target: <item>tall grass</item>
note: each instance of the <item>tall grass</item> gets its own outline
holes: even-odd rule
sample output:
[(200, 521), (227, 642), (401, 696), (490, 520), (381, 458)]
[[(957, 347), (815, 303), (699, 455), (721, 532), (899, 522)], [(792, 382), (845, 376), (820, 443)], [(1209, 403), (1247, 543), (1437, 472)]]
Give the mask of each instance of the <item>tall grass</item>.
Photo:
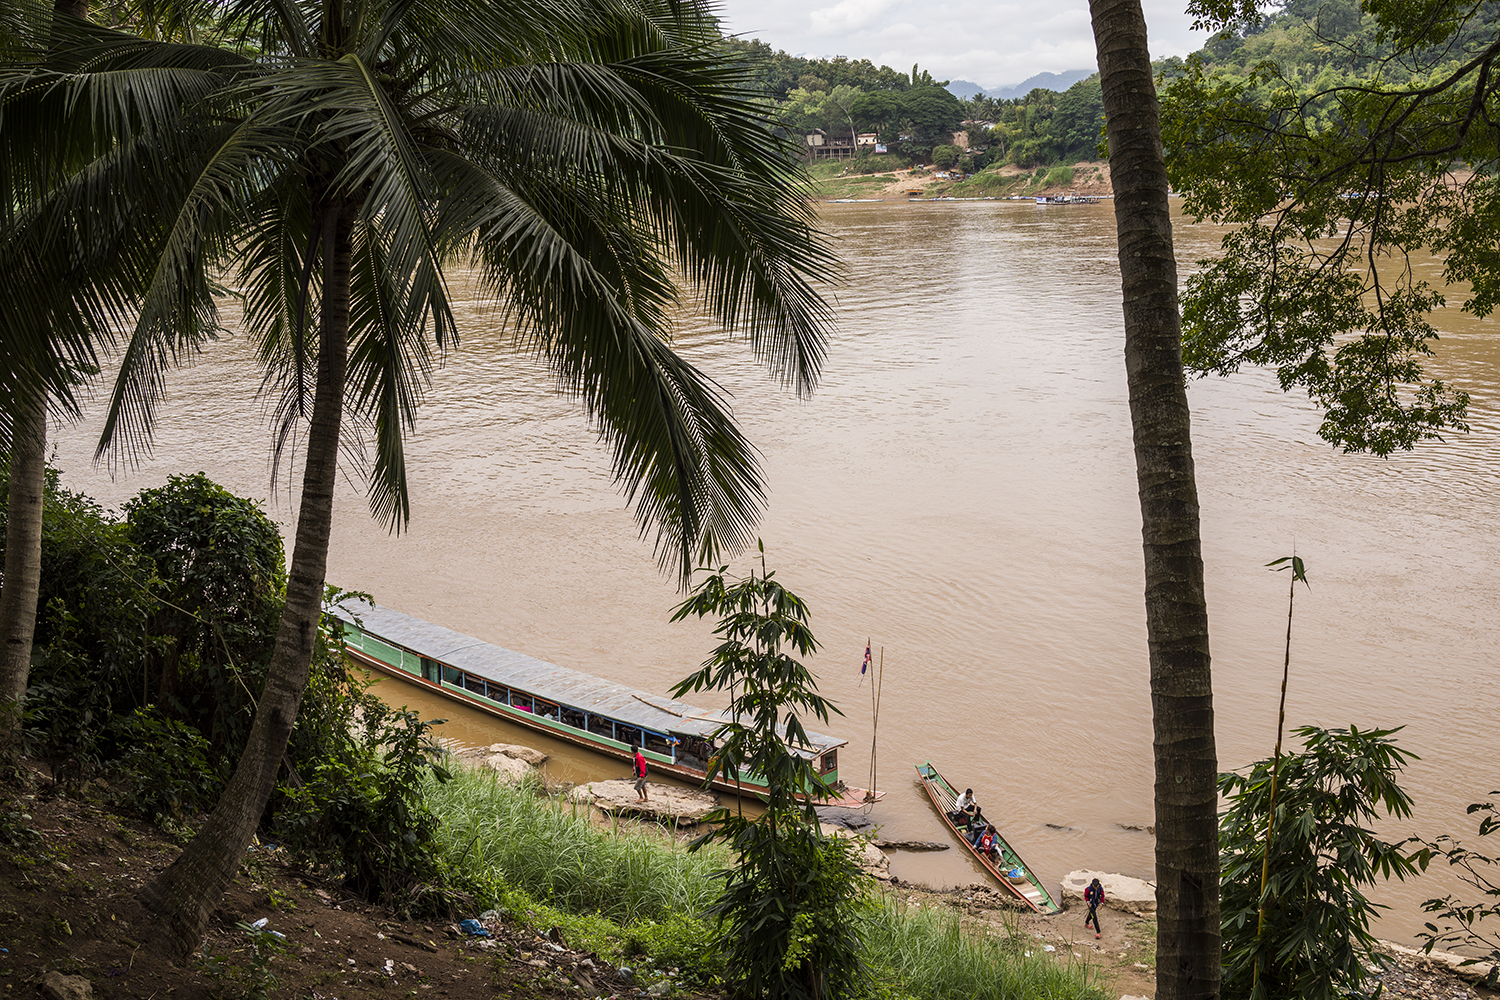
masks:
[[(658, 968), (679, 967), (687, 979), (703, 984), (713, 983), (722, 966), (712, 940), (715, 929), (704, 915), (723, 883), (709, 876), (732, 863), (725, 849), (713, 845), (693, 854), (669, 838), (620, 827), (604, 828), (591, 821), (590, 808), (542, 796), (535, 782), (512, 786), (481, 770), (459, 766), (452, 781), (428, 787), (428, 803), (443, 820), (437, 842), (447, 864), (499, 883), (499, 902), (537, 926), (561, 925), (571, 941), (616, 961), (640, 950), (655, 957)], [(873, 1000), (1103, 1000), (1092, 967), (1044, 952), (1042, 943), (1014, 929), (996, 938), (963, 926), (960, 913), (942, 908), (907, 907), (896, 897), (872, 891), (866, 913), (865, 954), (872, 976), (865, 995)]]
[(1037, 941), (1012, 926), (995, 938), (963, 925), (960, 913), (944, 908), (912, 908), (887, 895), (873, 911), (867, 927), (867, 950), (877, 980), (895, 995), (934, 1000), (1100, 1000), (1105, 996), (1094, 968), (1067, 955), (1061, 963)]
[(665, 919), (675, 913), (702, 914), (722, 883), (709, 877), (711, 872), (728, 866), (725, 852), (711, 848), (692, 853), (667, 838), (599, 826), (591, 821), (589, 807), (540, 796), (534, 782), (516, 786), (497, 781), (491, 772), (459, 766), (450, 782), (430, 786), (428, 802), (443, 821), (438, 838), (440, 849), (455, 868), (498, 874), (505, 882), (555, 906), (577, 912), (596, 913), (624, 923)]
[(1074, 169), (1070, 166), (1058, 166), (1050, 169), (1041, 181), (1041, 186), (1052, 187), (1066, 186), (1072, 183), (1074, 178)]

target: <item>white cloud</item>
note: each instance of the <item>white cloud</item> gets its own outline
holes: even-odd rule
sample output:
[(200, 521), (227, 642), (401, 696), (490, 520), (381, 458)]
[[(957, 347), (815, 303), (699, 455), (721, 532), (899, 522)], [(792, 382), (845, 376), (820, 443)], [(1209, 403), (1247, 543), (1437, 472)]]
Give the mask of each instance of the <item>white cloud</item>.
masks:
[[(722, 0), (720, 12), (728, 32), (761, 39), (775, 48), (810, 57), (848, 56), (907, 71), (916, 63), (939, 79), (966, 79), (990, 88), (1014, 85), (1039, 72), (1093, 68), (1096, 60), (1087, 4), (1075, 0), (1061, 6), (1052, 0), (1009, 0), (1000, 4), (971, 0), (924, 2), (920, 0), (844, 0), (815, 8), (796, 0)], [(1207, 35), (1190, 31), (1191, 18), (1183, 11), (1187, 0), (1144, 0), (1152, 56), (1184, 55), (1202, 46)]]

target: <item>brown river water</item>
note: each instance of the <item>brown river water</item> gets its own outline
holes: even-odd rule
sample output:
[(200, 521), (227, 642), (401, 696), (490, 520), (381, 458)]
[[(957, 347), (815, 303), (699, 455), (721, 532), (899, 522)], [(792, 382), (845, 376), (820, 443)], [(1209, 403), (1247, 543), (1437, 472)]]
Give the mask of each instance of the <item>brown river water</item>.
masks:
[[(823, 205), (850, 271), (819, 392), (804, 402), (777, 388), (741, 345), (689, 325), (678, 345), (732, 394), (737, 417), (764, 454), (770, 504), (760, 529), (772, 568), (810, 603), (822, 649), (811, 664), (846, 716), (823, 728), (849, 738), (840, 771), (851, 784), (868, 784), (873, 748), (884, 799), (870, 813), (890, 839), (947, 839), (918, 785), (912, 765), (928, 759), (976, 796), (1029, 863), (1054, 883), (1072, 869), (1093, 868), (1152, 878), (1152, 752), (1139, 525), (1126, 397), (1112, 207), (990, 202)], [(1406, 726), (1400, 743), (1421, 756), (1405, 777), (1417, 815), (1384, 828), (1387, 835), (1473, 833), (1463, 807), (1500, 785), (1497, 564), (1500, 560), (1500, 328), (1452, 309), (1442, 312), (1435, 370), (1473, 395), (1472, 433), (1385, 460), (1338, 454), (1317, 438), (1313, 408), (1262, 371), (1191, 383), (1222, 769), (1271, 754), (1286, 621), (1287, 579), (1264, 565), (1294, 550), (1305, 559), (1312, 587), (1297, 593), (1287, 724)], [(492, 312), (457, 278), (463, 344), (436, 373), (408, 453), (415, 515), (398, 538), (370, 519), (354, 462), (341, 484), (329, 579), (408, 613), (550, 661), (661, 693), (692, 670), (713, 645), (707, 624), (667, 622), (680, 594), (658, 570), (577, 404), (554, 395), (544, 369), (511, 349)], [(177, 472), (203, 471), (236, 492), (260, 498), (289, 533), (295, 490), (271, 493), (268, 432), (251, 345), (229, 337), (171, 378), (152, 457), (125, 471), (90, 465), (98, 412), (54, 436), (65, 483), (113, 505)], [(524, 738), (478, 714), (388, 683), (381, 691), (444, 719), (447, 738), (467, 745)], [(896, 875), (941, 886), (982, 880), (980, 869), (953, 851), (893, 855)], [(1376, 893), (1393, 907), (1378, 932), (1406, 940), (1421, 926), (1418, 902), (1453, 883), (1431, 877)], [(552, 745), (555, 778), (624, 776), (624, 764)], [(1176, 242), (1184, 264), (1215, 251), (1218, 230), (1179, 223)], [(884, 671), (878, 732), (872, 723), (871, 681), (858, 671), (868, 638)]]

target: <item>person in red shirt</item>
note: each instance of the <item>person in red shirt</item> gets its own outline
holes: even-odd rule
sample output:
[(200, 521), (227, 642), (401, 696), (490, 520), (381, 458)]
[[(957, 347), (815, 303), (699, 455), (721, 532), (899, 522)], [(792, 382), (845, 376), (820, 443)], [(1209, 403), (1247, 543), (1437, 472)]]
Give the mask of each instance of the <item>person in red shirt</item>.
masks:
[(639, 801), (648, 801), (648, 795), (646, 778), (648, 773), (646, 760), (640, 747), (634, 747), (633, 772), (635, 779), (634, 787), (637, 792)]

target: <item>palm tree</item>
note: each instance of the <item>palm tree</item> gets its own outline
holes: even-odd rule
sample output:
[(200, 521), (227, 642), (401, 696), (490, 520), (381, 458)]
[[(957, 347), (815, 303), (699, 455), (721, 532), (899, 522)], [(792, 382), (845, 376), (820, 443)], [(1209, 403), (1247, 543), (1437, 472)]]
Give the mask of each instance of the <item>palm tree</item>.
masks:
[[(90, 310), (88, 301), (72, 303), (67, 295), (56, 296), (58, 274), (87, 259), (67, 237), (69, 229), (58, 229), (43, 240), (21, 208), (40, 199), (67, 166), (89, 157), (59, 134), (46, 148), (53, 156), (15, 158), (0, 155), (0, 188), (7, 196), (0, 208), (0, 281), (5, 287), (0, 318), (0, 438), (7, 454), (7, 517), (4, 574), (0, 581), (0, 750), (12, 750), (20, 735), (23, 702), (28, 685), (41, 572), (41, 542), (46, 466), (45, 456), (49, 398), (60, 401), (62, 412), (77, 412), (72, 390), (78, 372), (93, 369), (93, 344), (116, 316)], [(85, 0), (56, 0), (50, 7), (16, 8), (0, 21), (0, 50), (9, 58), (44, 57), (48, 53), (21, 40), (28, 34), (50, 40), (70, 21), (87, 18)]]
[(167, 36), (192, 26), (201, 42), (169, 44), (82, 25), (46, 68), (0, 76), (0, 99), (13, 103), (4, 126), (41, 132), (45, 115), (90, 116), (90, 127), (117, 137), (86, 183), (109, 185), (114, 216), (136, 220), (127, 255), (145, 260), (138, 317), (124, 346), (100, 448), (145, 446), (165, 370), (216, 331), (215, 278), (226, 274), (244, 295), (246, 327), (257, 336), (281, 415), (280, 443), (299, 427), (305, 438), (302, 490), (284, 615), (248, 745), (215, 812), (178, 860), (142, 893), (164, 926), (164, 949), (185, 956), (238, 865), (270, 793), (304, 688), (321, 608), (336, 466), (348, 416), (374, 443), (369, 492), (373, 512), (396, 528), (409, 516), (403, 447), (434, 356), (457, 341), (443, 270), (457, 260), (474, 265), (522, 343), (549, 361), (562, 389), (577, 395), (614, 453), (614, 467), (663, 563), (685, 580), (694, 564), (746, 543), (764, 497), (758, 464), (712, 383), (669, 349), (670, 322), (684, 287), (800, 394), (817, 380), (830, 314), (812, 284), (833, 276), (833, 258), (814, 227), (790, 146), (765, 127), (743, 68), (727, 55), (703, 6), (671, 0), (243, 0), (213, 5), (161, 0), (147, 11)]
[(1181, 357), (1181, 324), (1159, 111), (1147, 46), (1146, 25), (1139, 0), (1090, 0), (1107, 124), (1123, 291), (1126, 364), (1142, 516), (1155, 759), (1156, 853), (1158, 910), (1157, 995), (1160, 1000), (1218, 997), (1220, 973), (1216, 760), (1207, 616), (1189, 413)]

